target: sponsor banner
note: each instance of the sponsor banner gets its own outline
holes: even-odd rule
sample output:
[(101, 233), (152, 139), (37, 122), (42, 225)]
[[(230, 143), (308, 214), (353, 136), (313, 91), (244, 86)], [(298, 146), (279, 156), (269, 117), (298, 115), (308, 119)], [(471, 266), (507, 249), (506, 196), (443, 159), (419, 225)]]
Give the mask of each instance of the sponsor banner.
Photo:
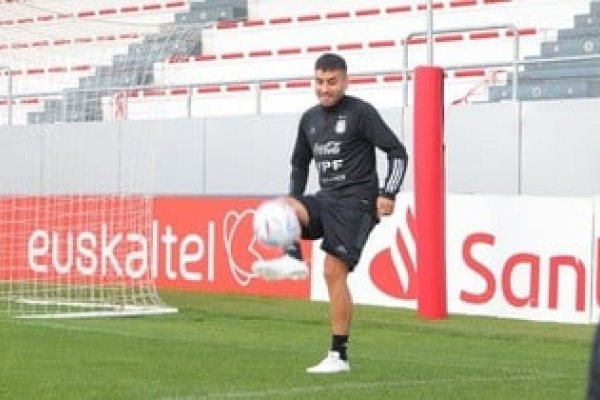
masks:
[[(75, 201), (66, 197), (23, 197), (0, 200), (0, 208), (11, 212), (0, 220), (1, 264), (10, 267), (0, 269), (0, 279), (82, 283), (108, 284), (128, 278), (133, 282), (155, 279), (159, 287), (210, 292), (224, 292), (324, 300), (328, 298), (323, 278), (323, 253), (319, 248), (320, 242), (303, 243), (304, 257), (312, 263), (311, 281), (265, 281), (251, 274), (252, 261), (280, 256), (280, 251), (260, 244), (253, 238), (252, 215), (261, 198), (203, 197), (114, 198), (88, 197)], [(600, 319), (599, 261), (600, 233), (600, 198), (452, 195), (447, 198), (446, 268), (449, 312), (549, 321), (583, 323)], [(411, 194), (400, 194), (394, 215), (384, 218), (372, 233), (359, 264), (349, 280), (356, 303), (416, 309), (417, 269), (415, 261), (415, 220)]]
[(56, 284), (110, 284), (128, 279), (135, 280), (147, 279), (149, 273), (149, 257), (150, 242), (145, 230), (147, 226), (152, 204), (151, 199), (143, 197), (56, 196), (52, 197), (6, 197), (0, 198), (0, 273), (0, 280), (46, 282)]
[[(553, 198), (513, 196), (451, 195), (447, 197), (446, 280), (449, 312), (548, 321), (587, 323), (590, 319), (590, 301), (592, 286), (592, 255), (593, 207), (592, 198)], [(396, 210), (392, 216), (384, 219), (373, 231), (359, 264), (349, 280), (355, 303), (416, 308), (417, 270), (415, 261), (414, 222), (412, 195), (403, 194), (398, 197)], [(311, 297), (316, 300), (327, 300), (327, 294), (322, 277), (324, 255), (315, 243), (313, 254), (312, 288)]]
[[(262, 199), (205, 197), (200, 198), (160, 197), (155, 199), (154, 210), (154, 230), (155, 240), (159, 242), (157, 285), (163, 288), (194, 290), (206, 292), (228, 292), (285, 297), (308, 298), (310, 286), (308, 280), (294, 281), (266, 281), (252, 274), (251, 265), (253, 261), (281, 256), (281, 250), (262, 245), (254, 239), (252, 225), (252, 218), (255, 208)], [(303, 244), (303, 251), (306, 258), (311, 259), (310, 246)]]
[[(309, 281), (279, 281), (267, 282), (251, 273), (252, 261), (282, 256), (281, 250), (262, 245), (255, 240), (252, 227), (254, 209), (263, 198), (174, 197), (111, 197), (93, 196), (76, 198), (55, 196), (44, 197), (0, 198), (0, 205), (4, 218), (0, 218), (0, 280), (48, 282), (53, 283), (102, 285), (116, 283), (146, 284), (153, 279), (158, 287), (213, 292), (227, 292), (285, 297), (309, 298)], [(307, 258), (311, 257), (310, 246), (305, 245), (303, 250)]]
[(591, 314), (591, 322), (596, 323), (600, 322), (600, 197), (594, 197), (594, 216), (593, 255), (592, 282), (592, 292), (593, 294), (591, 304), (592, 311)]
[[(416, 275), (414, 231), (414, 214), (412, 210), (412, 196), (401, 194), (397, 198), (396, 207), (392, 216), (382, 218), (381, 222), (374, 228), (365, 247), (359, 263), (349, 278), (349, 282), (354, 302), (360, 304), (364, 304), (408, 308), (417, 308)], [(321, 301), (329, 299), (323, 277), (324, 252), (319, 249), (320, 241), (314, 243), (313, 251), (311, 299)]]
[(447, 274), (449, 311), (453, 312), (546, 321), (588, 323), (590, 318), (589, 300), (591, 296), (592, 262), (593, 203), (591, 198), (489, 196), (453, 195), (448, 197), (447, 230)]

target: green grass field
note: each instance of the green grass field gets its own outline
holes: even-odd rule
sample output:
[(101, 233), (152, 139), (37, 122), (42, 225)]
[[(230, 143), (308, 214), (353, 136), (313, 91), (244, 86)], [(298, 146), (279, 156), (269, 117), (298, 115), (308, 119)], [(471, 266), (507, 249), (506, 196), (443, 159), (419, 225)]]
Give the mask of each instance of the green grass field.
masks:
[(357, 306), (350, 347), (352, 373), (339, 375), (314, 376), (304, 373), (305, 368), (323, 357), (328, 347), (327, 304), (281, 299), (168, 292), (161, 294), (167, 303), (181, 309), (177, 315), (125, 319), (33, 321), (0, 320), (0, 399), (367, 399), (561, 399), (583, 399), (587, 376), (587, 367), (593, 327), (458, 316), (439, 322), (421, 321), (414, 311)]

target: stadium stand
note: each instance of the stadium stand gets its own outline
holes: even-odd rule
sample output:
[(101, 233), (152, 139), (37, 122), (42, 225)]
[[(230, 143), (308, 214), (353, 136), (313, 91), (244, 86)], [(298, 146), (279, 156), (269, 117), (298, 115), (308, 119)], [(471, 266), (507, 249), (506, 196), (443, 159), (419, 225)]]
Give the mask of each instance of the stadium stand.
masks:
[[(0, 66), (0, 123), (7, 123), (8, 103), (12, 104), (12, 123), (41, 123), (107, 120), (124, 117), (138, 119), (295, 111), (313, 102), (312, 85), (307, 76), (318, 53), (337, 50), (347, 58), (352, 74), (352, 91), (383, 107), (399, 104), (401, 90), (410, 90), (410, 69), (426, 61), (426, 39), (423, 35), (407, 36), (423, 31), (427, 10), (426, 2), (389, 0), (348, 2), (336, 0), (320, 3), (283, 0), (265, 5), (263, 0), (150, 1), (144, 0), (33, 1), (1, 3)], [(447, 68), (447, 98), (449, 105), (477, 101), (498, 101), (512, 99), (513, 69), (519, 62), (519, 100), (595, 96), (596, 59), (592, 58), (598, 46), (598, 3), (587, 0), (435, 0), (435, 26), (446, 31), (435, 36), (435, 62)], [(406, 45), (408, 58), (402, 57)], [(558, 63), (553, 60), (571, 57)]]
[[(98, 120), (103, 115), (94, 109), (93, 93), (88, 92), (89, 96), (74, 93), (84, 91), (90, 77), (104, 72), (113, 62), (114, 57), (136, 50), (136, 45), (159, 33), (167, 22), (173, 23), (175, 13), (187, 10), (189, 4), (184, 1), (151, 2), (135, 0), (130, 1), (116, 0), (107, 2), (89, 1), (48, 1), (14, 2), (1, 5), (0, 64), (3, 75), (0, 81), (0, 93), (9, 91), (13, 106), (11, 123)], [(24, 107), (23, 98), (36, 97), (36, 109), (46, 110), (46, 115), (21, 112)], [(88, 111), (84, 112), (73, 108), (71, 104), (79, 102), (82, 97), (86, 99)], [(4, 115), (7, 122), (7, 110), (0, 110), (0, 116)], [(28, 104), (35, 103), (29, 99)]]
[[(539, 56), (525, 57), (526, 62), (518, 72), (519, 85), (518, 96), (519, 100), (534, 100), (600, 97), (600, 2), (592, 2), (588, 13), (575, 15), (574, 20), (574, 26), (558, 30), (556, 39), (542, 43)], [(506, 85), (490, 88), (490, 100), (498, 101), (512, 97), (512, 76), (510, 76)]]

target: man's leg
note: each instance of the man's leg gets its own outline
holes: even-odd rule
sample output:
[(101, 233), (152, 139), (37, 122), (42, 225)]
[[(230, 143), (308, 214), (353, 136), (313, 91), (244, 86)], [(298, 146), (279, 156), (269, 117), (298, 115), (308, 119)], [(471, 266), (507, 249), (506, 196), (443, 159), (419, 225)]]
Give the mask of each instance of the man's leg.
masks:
[(351, 294), (347, 283), (347, 279), (349, 272), (348, 268), (344, 262), (331, 254), (327, 254), (325, 259), (324, 274), (330, 300), (330, 317), (332, 336), (332, 350), (340, 353), (340, 357), (344, 360), (347, 360), (346, 347), (349, 337), (353, 308)]
[(296, 213), (300, 225), (304, 227), (308, 226), (309, 220), (309, 215), (308, 211), (304, 205), (300, 201), (295, 198), (287, 196), (289, 197), (285, 197), (285, 201), (293, 208)]
[(352, 300), (350, 291), (347, 283), (347, 279), (349, 272), (348, 268), (344, 262), (338, 258), (330, 254), (326, 254), (324, 269), (324, 275), (330, 299), (330, 317), (332, 332), (335, 335), (347, 335), (349, 334), (352, 317)]
[(331, 254), (327, 253), (324, 262), (324, 275), (329, 294), (330, 304), (330, 318), (332, 337), (332, 343), (331, 350), (325, 359), (315, 366), (307, 369), (308, 373), (329, 373), (348, 372), (350, 368), (347, 357), (347, 345), (351, 326), (353, 307), (351, 295), (347, 282), (349, 270), (344, 262)]
[[(286, 197), (285, 199), (287, 203), (291, 206), (295, 213), (301, 226), (304, 227), (308, 226), (309, 220), (309, 215), (308, 211), (304, 205), (298, 200), (292, 197)], [(303, 259), (301, 251), (300, 242), (296, 241), (284, 249), (285, 254), (290, 257), (298, 260), (303, 262)]]
[[(258, 260), (253, 263), (252, 268), (253, 272), (262, 277), (269, 280), (290, 279), (297, 280), (306, 278), (308, 274), (308, 269), (302, 257), (299, 240), (294, 243), (283, 249), (285, 254), (281, 258), (265, 260)], [(285, 197), (284, 200), (291, 206), (295, 213), (301, 226), (306, 227), (309, 222), (309, 213), (305, 205), (298, 200), (292, 197)]]

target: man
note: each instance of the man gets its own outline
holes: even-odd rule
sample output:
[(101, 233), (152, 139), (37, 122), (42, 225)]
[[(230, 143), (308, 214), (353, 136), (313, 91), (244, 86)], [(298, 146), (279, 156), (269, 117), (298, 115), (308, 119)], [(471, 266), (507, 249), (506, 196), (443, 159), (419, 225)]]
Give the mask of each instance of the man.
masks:
[[(373, 106), (362, 100), (345, 94), (348, 85), (347, 66), (345, 60), (337, 54), (327, 53), (319, 57), (315, 64), (315, 87), (319, 104), (306, 111), (301, 118), (291, 160), (291, 175), (288, 202), (295, 210), (302, 228), (302, 239), (323, 239), (321, 247), (325, 252), (324, 275), (330, 301), (330, 317), (332, 336), (332, 346), (326, 357), (318, 364), (306, 370), (310, 373), (332, 373), (350, 371), (347, 350), (353, 308), (351, 295), (347, 282), (348, 275), (358, 262), (363, 248), (371, 231), (381, 217), (393, 214), (396, 195), (404, 178), (408, 158), (405, 148), (386, 124)], [(297, 278), (306, 276), (308, 271), (301, 257), (299, 243), (286, 249), (286, 255), (280, 259), (256, 262), (253, 266), (254, 272), (269, 279)], [(314, 159), (318, 173), (320, 189), (315, 195), (304, 195), (310, 162)], [(388, 154), (388, 168), (383, 187), (379, 188), (376, 163), (376, 147)]]

